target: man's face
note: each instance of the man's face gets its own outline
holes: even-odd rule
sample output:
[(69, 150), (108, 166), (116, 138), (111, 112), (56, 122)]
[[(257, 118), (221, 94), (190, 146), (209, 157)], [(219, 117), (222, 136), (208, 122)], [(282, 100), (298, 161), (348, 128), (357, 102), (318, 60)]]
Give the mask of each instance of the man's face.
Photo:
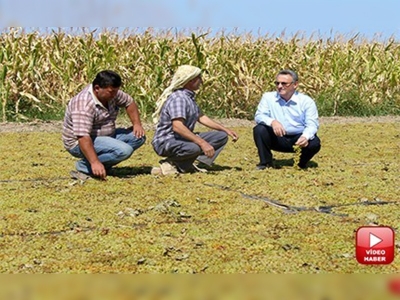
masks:
[(100, 102), (105, 103), (111, 100), (116, 97), (117, 93), (119, 89), (118, 87), (116, 88), (111, 86), (103, 88), (100, 88), (102, 87), (96, 85), (94, 88), (94, 92), (96, 96)]
[(275, 84), (278, 92), (280, 96), (286, 100), (290, 99), (294, 93), (298, 85), (298, 82), (293, 82), (293, 78), (289, 75), (278, 75), (276, 78)]
[(188, 82), (185, 86), (188, 89), (193, 91), (198, 90), (203, 82), (201, 75), (199, 75)]

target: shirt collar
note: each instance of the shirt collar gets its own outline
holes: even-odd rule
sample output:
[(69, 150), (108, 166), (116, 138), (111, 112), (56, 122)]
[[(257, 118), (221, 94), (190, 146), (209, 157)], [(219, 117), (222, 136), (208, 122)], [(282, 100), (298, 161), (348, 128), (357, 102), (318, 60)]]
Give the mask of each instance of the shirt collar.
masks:
[(195, 98), (196, 93), (193, 91), (183, 88), (179, 89), (177, 89), (187, 94), (189, 97), (194, 98)]
[(100, 105), (101, 107), (105, 108), (105, 107), (98, 99), (94, 93), (93, 89), (93, 85), (91, 84), (90, 83), (89, 89), (89, 93), (91, 94), (96, 105)]
[(291, 98), (288, 100), (287, 101), (280, 96), (278, 92), (276, 92), (276, 95), (277, 101), (281, 100), (287, 102), (288, 104), (291, 100), (292, 101), (296, 103), (298, 102), (298, 91), (295, 91)]

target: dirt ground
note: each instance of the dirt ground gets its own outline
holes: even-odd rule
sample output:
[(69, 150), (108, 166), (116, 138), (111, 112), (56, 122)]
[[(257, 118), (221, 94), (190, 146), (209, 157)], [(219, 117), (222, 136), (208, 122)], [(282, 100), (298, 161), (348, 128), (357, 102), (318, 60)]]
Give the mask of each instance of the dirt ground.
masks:
[[(34, 121), (26, 123), (6, 122), (0, 122), (0, 132), (62, 132), (62, 121)], [(400, 122), (400, 116), (380, 116), (378, 117), (320, 117), (320, 125), (325, 124), (335, 124), (368, 123), (391, 123)], [(217, 121), (228, 127), (250, 127), (254, 126), (254, 121), (239, 119), (218, 119)], [(149, 130), (154, 129), (154, 125), (145, 122), (144, 126), (145, 130)], [(124, 122), (117, 125), (124, 126), (128, 126), (130, 125)]]

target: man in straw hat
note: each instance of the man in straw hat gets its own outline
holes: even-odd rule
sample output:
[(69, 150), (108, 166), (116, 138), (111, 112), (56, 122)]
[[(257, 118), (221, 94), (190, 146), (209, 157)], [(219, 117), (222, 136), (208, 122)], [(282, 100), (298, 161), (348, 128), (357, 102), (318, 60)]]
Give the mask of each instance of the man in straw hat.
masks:
[[(152, 169), (152, 174), (160, 174), (165, 175), (181, 173), (188, 173), (201, 171), (204, 172), (207, 170), (198, 168), (194, 163), (195, 159), (204, 164), (210, 166), (214, 161), (228, 141), (228, 135), (232, 137), (233, 141), (237, 140), (238, 136), (235, 132), (212, 120), (202, 113), (195, 100), (195, 91), (199, 89), (202, 83), (201, 70), (196, 67), (188, 65), (182, 65), (177, 70), (172, 79), (170, 86), (166, 88), (156, 103), (156, 110), (153, 116), (153, 120), (157, 125), (156, 131), (152, 142), (152, 146), (157, 154), (166, 158), (160, 161), (160, 168), (156, 167)], [(193, 132), (197, 121), (203, 125), (216, 131), (202, 132), (197, 134)]]

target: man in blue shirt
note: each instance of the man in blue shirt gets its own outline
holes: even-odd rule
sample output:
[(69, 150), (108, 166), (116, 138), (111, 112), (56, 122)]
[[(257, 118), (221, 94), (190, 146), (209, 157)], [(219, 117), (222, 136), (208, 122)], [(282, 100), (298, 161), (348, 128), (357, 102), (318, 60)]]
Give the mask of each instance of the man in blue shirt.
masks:
[(271, 150), (282, 152), (295, 152), (294, 146), (301, 147), (301, 155), (298, 167), (305, 169), (307, 164), (316, 153), (318, 153), (321, 147), (320, 140), (316, 134), (319, 127), (317, 107), (313, 99), (308, 96), (297, 91), (298, 83), (298, 76), (293, 70), (282, 70), (277, 74), (275, 84), (278, 91), (264, 93), (256, 111), (255, 120), (257, 124), (253, 130), (253, 136), (257, 148), (260, 161), (256, 168), (262, 170), (273, 166), (273, 158)]

